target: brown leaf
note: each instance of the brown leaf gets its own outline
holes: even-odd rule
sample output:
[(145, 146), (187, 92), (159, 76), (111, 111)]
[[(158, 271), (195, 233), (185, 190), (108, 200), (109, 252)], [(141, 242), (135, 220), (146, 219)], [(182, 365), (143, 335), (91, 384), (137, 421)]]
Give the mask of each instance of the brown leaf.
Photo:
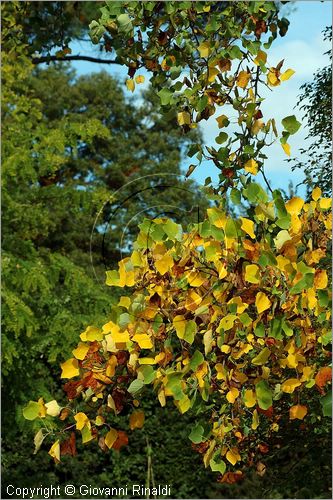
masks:
[(112, 447), (114, 449), (119, 451), (122, 447), (127, 445), (128, 443), (128, 438), (127, 434), (123, 431), (118, 431), (118, 436)]
[(70, 438), (67, 440), (61, 443), (60, 450), (61, 455), (69, 455), (74, 456), (77, 454), (76, 447), (76, 441), (75, 434), (76, 433), (72, 432)]

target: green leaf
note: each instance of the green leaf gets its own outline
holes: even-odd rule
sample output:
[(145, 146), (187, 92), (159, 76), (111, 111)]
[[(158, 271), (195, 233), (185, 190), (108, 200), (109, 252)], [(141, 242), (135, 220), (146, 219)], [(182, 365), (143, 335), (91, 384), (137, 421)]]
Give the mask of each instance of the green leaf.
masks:
[(120, 31), (126, 32), (130, 31), (133, 27), (131, 20), (128, 14), (124, 13), (125, 14), (121, 14), (117, 17), (117, 21), (119, 26)]
[(204, 357), (202, 353), (200, 351), (196, 350), (190, 361), (189, 365), (191, 369), (191, 370), (195, 371), (203, 362), (204, 361)]
[(35, 420), (39, 415), (40, 406), (38, 402), (33, 401), (29, 401), (28, 405), (23, 409), (23, 415), (25, 419), (30, 420)]
[(314, 279), (314, 275), (312, 274), (307, 274), (301, 278), (290, 290), (290, 295), (295, 295), (300, 293), (305, 289), (311, 288), (313, 285)]
[(332, 391), (331, 391), (328, 393), (320, 399), (320, 402), (322, 407), (323, 415), (326, 416), (332, 417)]
[(271, 333), (270, 331), (271, 337), (278, 339), (282, 339), (282, 334), (281, 336), (282, 330), (282, 317), (274, 317), (271, 323)]
[(159, 95), (161, 102), (162, 106), (165, 106), (170, 104), (172, 100), (173, 94), (169, 89), (166, 88), (162, 88), (157, 94)]
[(238, 233), (236, 224), (235, 224), (234, 220), (229, 218), (226, 223), (225, 228), (225, 234), (227, 238), (236, 238), (238, 237)]
[(192, 428), (189, 438), (193, 443), (198, 444), (204, 441), (205, 440), (203, 436), (204, 436), (204, 428), (199, 424), (198, 424), (193, 428)]
[(230, 193), (230, 198), (233, 204), (238, 205), (241, 203), (241, 194), (239, 190), (235, 188), (233, 188)]
[(186, 324), (185, 331), (183, 339), (190, 344), (192, 344), (194, 340), (195, 335), (197, 331), (197, 326), (194, 320), (189, 320), (191, 321), (187, 321)]
[(259, 323), (255, 329), (254, 330), (255, 335), (258, 337), (264, 337), (265, 335), (265, 327), (263, 323)]
[(182, 379), (182, 373), (173, 373), (169, 375), (168, 376), (168, 381), (165, 387), (170, 390), (176, 400), (181, 400), (185, 395), (182, 389), (181, 381)]
[(144, 378), (143, 382), (145, 383), (143, 384), (149, 384), (155, 379), (156, 373), (156, 372), (152, 366), (148, 365), (143, 365), (138, 369), (138, 373), (142, 374), (142, 375)]
[(260, 382), (256, 384), (255, 389), (259, 407), (264, 410), (266, 410), (272, 406), (272, 393), (270, 388), (267, 382), (263, 380), (260, 381)]
[(200, 98), (197, 105), (197, 111), (201, 113), (206, 107), (208, 103), (208, 97), (206, 96), (204, 96)]
[(260, 365), (264, 365), (268, 360), (270, 356), (271, 352), (270, 351), (266, 346), (256, 357), (252, 359), (252, 364), (260, 366)]
[(288, 116), (282, 119), (282, 124), (286, 131), (291, 134), (295, 134), (299, 129), (301, 127), (301, 123), (297, 121), (295, 115), (290, 115), (292, 116)]
[(143, 381), (139, 379), (135, 379), (130, 385), (127, 390), (130, 394), (134, 395), (138, 393), (143, 387), (144, 386), (144, 382)]
[(219, 472), (223, 475), (226, 470), (226, 465), (224, 461), (222, 459), (221, 462), (217, 462), (213, 459), (211, 459), (209, 463), (210, 465), (211, 470), (214, 472)]
[(288, 215), (280, 218), (276, 221), (276, 224), (279, 228), (284, 229), (289, 229), (291, 221), (291, 217), (289, 213)]
[(228, 138), (228, 134), (224, 132), (220, 132), (218, 136), (215, 139), (215, 140), (217, 144), (221, 144), (225, 142)]
[(182, 231), (181, 226), (170, 219), (163, 225), (163, 228), (168, 237), (173, 240), (180, 240), (182, 236)]

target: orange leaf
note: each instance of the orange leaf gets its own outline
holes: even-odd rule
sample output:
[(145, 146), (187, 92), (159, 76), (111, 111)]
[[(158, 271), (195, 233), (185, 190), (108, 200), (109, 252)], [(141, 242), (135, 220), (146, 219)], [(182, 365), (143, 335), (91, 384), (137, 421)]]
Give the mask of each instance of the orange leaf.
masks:
[(325, 386), (327, 382), (331, 381), (332, 379), (332, 368), (330, 367), (321, 367), (319, 371), (315, 377), (315, 384), (319, 387), (321, 388)]
[(291, 407), (289, 411), (290, 416), (290, 420), (299, 419), (299, 420), (303, 420), (306, 415), (308, 411), (307, 407), (303, 405), (296, 405), (292, 407)]

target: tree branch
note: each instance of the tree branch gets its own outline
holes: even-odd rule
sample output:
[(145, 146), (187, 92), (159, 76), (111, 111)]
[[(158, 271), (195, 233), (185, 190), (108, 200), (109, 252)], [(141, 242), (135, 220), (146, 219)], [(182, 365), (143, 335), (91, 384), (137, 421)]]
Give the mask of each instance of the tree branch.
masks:
[(50, 56), (35, 57), (32, 59), (32, 63), (37, 65), (37, 64), (54, 62), (61, 61), (86, 61), (95, 63), (106, 64), (120, 64), (120, 63), (114, 60), (108, 60), (87, 56), (75, 55), (63, 56), (59, 57), (54, 55), (53, 56), (49, 55)]

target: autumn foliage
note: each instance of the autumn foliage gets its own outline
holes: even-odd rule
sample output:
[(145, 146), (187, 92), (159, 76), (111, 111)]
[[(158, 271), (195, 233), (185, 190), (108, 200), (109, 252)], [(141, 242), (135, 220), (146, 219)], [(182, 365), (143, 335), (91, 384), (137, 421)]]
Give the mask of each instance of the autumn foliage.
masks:
[[(266, 50), (276, 37), (285, 33), (288, 23), (278, 18), (276, 6), (269, 2), (234, 2), (232, 6), (211, 10), (216, 2), (167, 2), (164, 8), (161, 2), (115, 2), (102, 10), (102, 19), (91, 24), (92, 40), (97, 44), (102, 36), (107, 50), (112, 44), (121, 62), (129, 67), (128, 89), (133, 90), (144, 79), (135, 73), (141, 66), (152, 72), (151, 82), (166, 110), (177, 108), (178, 124), (185, 133), (210, 116), (221, 106), (230, 106), (238, 115), (239, 132), (231, 136), (222, 130), (216, 139), (219, 149), (194, 146), (190, 152), (200, 163), (203, 157), (212, 161), (221, 171), (219, 189), (210, 188), (217, 201), (201, 222), (185, 228), (166, 218), (142, 221), (132, 254), (118, 263), (118, 268), (107, 272), (106, 285), (124, 289), (124, 294), (112, 309), (109, 322), (101, 328), (88, 325), (71, 357), (61, 365), (67, 404), (61, 408), (57, 402), (31, 401), (23, 412), (29, 420), (40, 418), (41, 423), (52, 421), (51, 432), (45, 424), (34, 438), (37, 451), (46, 435), (52, 435), (54, 442), (49, 452), (57, 463), (63, 454), (75, 454), (75, 433), (85, 443), (96, 442), (103, 451), (118, 450), (130, 443), (130, 433), (144, 426), (145, 416), (140, 407), (149, 385), (163, 408), (170, 397), (181, 414), (192, 411), (197, 423), (188, 431), (192, 446), (201, 454), (205, 466), (220, 474), (219, 481), (231, 483), (241, 480), (244, 466), (256, 465), (259, 475), (264, 473), (256, 455), (269, 453), (271, 440), (293, 421), (309, 427), (319, 418), (330, 415), (330, 296), (327, 268), (331, 229), (330, 199), (322, 197), (317, 187), (308, 201), (295, 196), (286, 201), (280, 192), (269, 187), (269, 195), (254, 178), (262, 172), (265, 181), (263, 147), (278, 136), (286, 155), (291, 154), (287, 139), (301, 127), (293, 115), (282, 120), (283, 131), (280, 137), (274, 119), (263, 121), (259, 84), (275, 87), (292, 76), (292, 69), (282, 70), (283, 62), (268, 65)], [(245, 202), (253, 209), (251, 218), (231, 216), (220, 193), (226, 193), (235, 205)], [(116, 428), (115, 417), (128, 414), (128, 429)], [(220, 130), (229, 126), (229, 117), (220, 114), (216, 119)], [(190, 70), (190, 77), (178, 80), (184, 68)], [(142, 29), (152, 28), (147, 37), (141, 34)], [(234, 37), (227, 33), (227, 27), (234, 30)], [(241, 39), (242, 49), (234, 42)], [(261, 41), (270, 32), (268, 42)]]
[[(144, 413), (140, 409), (140, 402), (145, 396), (145, 386), (152, 385), (160, 405), (165, 406), (167, 398), (171, 398), (181, 414), (192, 410), (197, 416), (197, 425), (189, 430), (189, 438), (202, 455), (205, 466), (223, 474), (222, 481), (236, 480), (241, 464), (251, 464), (258, 449), (291, 420), (305, 421), (317, 413), (321, 403), (326, 415), (328, 385), (331, 379), (331, 368), (323, 366), (330, 361), (326, 349), (330, 334), (328, 303), (329, 299), (327, 272), (319, 264), (326, 254), (330, 231), (329, 199), (320, 198), (320, 192), (316, 189), (309, 204), (296, 197), (285, 203), (277, 192), (271, 201), (263, 191), (253, 221), (245, 218), (233, 219), (218, 207), (210, 208), (206, 219), (185, 231), (171, 220), (161, 219), (143, 221), (132, 255), (120, 261), (118, 269), (107, 272), (107, 285), (131, 290), (131, 294), (122, 296), (112, 312), (110, 321), (100, 329), (90, 325), (80, 336), (80, 342), (73, 352), (73, 357), (62, 364), (62, 378), (69, 380), (63, 386), (69, 402), (62, 410), (55, 402), (30, 403), (25, 411), (27, 418), (52, 416), (61, 419), (60, 437), (66, 428), (72, 429), (68, 440), (57, 439), (49, 453), (58, 461), (63, 453), (75, 453), (73, 422), (83, 442), (96, 441), (102, 450), (119, 449), (128, 443), (127, 433), (113, 427), (113, 417), (129, 407), (129, 429), (133, 430), (144, 426)], [(86, 406), (85, 412), (77, 411), (83, 399)]]

